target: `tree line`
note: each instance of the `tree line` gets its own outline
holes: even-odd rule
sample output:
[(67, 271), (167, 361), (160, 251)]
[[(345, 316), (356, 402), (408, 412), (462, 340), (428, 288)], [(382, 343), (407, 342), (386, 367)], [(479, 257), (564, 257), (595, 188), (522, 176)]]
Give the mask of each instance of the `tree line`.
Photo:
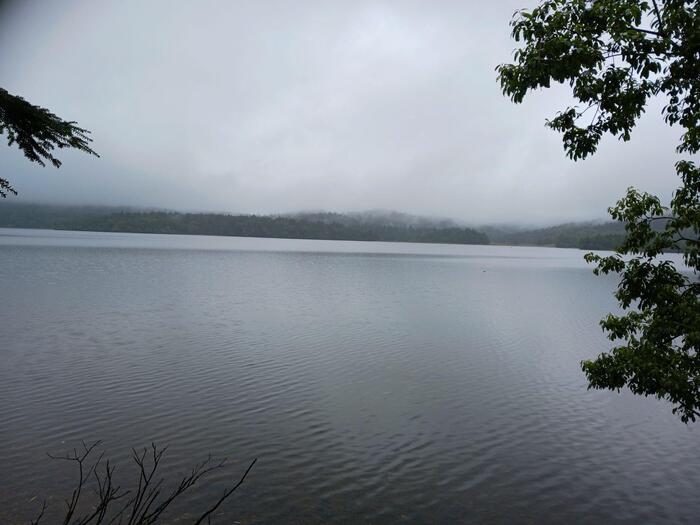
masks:
[(523, 230), (513, 228), (509, 229), (492, 227), (485, 229), (492, 243), (510, 245), (545, 246), (564, 248), (575, 248), (589, 250), (614, 250), (621, 245), (625, 237), (624, 225), (616, 222), (592, 223), (567, 223), (549, 227)]
[(521, 246), (543, 246), (592, 250), (614, 250), (623, 243), (625, 235), (624, 225), (616, 222), (592, 223), (568, 223), (544, 228), (528, 229), (493, 227), (468, 228), (447, 220), (436, 220), (388, 212), (384, 214), (304, 213), (286, 216), (258, 215), (236, 215), (205, 213), (181, 213), (169, 211), (148, 211), (129, 208), (6, 203), (0, 209), (0, 227), (92, 231), (176, 234), (345, 240), (463, 244), (495, 244)]
[(108, 210), (96, 208), (71, 208), (36, 205), (11, 205), (0, 209), (0, 227), (38, 228), (66, 230), (227, 236), (370, 241), (465, 244), (490, 244), (488, 235), (471, 228), (454, 226), (444, 227), (425, 225), (400, 225), (353, 221), (349, 222), (307, 219), (288, 216), (246, 215), (235, 215), (204, 213), (184, 213), (165, 211)]

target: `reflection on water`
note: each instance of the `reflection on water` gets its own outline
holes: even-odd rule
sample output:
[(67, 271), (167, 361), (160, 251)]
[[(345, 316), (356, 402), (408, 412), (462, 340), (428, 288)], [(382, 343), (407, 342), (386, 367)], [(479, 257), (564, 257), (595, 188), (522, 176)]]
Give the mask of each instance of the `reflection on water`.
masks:
[(194, 506), (212, 498), (256, 456), (259, 463), (226, 509), (226, 522), (257, 523), (533, 522), (627, 523), (694, 522), (699, 511), (698, 431), (679, 422), (662, 402), (620, 394), (588, 391), (578, 363), (608, 348), (597, 320), (615, 307), (611, 294), (615, 278), (594, 278), (580, 251), (552, 249), (0, 230), (0, 360), (0, 469), (0, 521), (32, 514), (31, 497), (55, 494), (66, 474), (64, 465), (47, 465), (44, 452), (59, 452), (81, 440), (103, 439), (113, 458), (124, 460), (133, 444), (170, 443), (170, 473), (178, 472), (209, 453), (232, 458), (233, 468), (212, 478), (215, 483), (191, 500)]

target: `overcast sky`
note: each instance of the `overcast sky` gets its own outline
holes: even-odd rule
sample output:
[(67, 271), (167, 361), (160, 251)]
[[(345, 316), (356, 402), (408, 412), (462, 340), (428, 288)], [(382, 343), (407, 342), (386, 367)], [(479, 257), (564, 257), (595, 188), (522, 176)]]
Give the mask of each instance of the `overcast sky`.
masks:
[(659, 104), (651, 107), (628, 143), (606, 140), (595, 157), (577, 164), (565, 158), (559, 135), (544, 127), (544, 120), (569, 103), (565, 88), (535, 94), (517, 106), (501, 95), (494, 67), (509, 60), (514, 47), (507, 25), (515, 9), (534, 5), (531, 0), (466, 1), (317, 1), (20, 0), (0, 9), (0, 86), (91, 130), (99, 160), (80, 153), (59, 151), (63, 166), (58, 170), (29, 163), (16, 148), (0, 147), (0, 171), (21, 193), (15, 201), (110, 204), (252, 213), (324, 210), (338, 211), (384, 209), (461, 219), (473, 223), (505, 222), (544, 223), (605, 217), (607, 208), (631, 185), (668, 197), (678, 183), (672, 166), (679, 130), (668, 128), (659, 118)]

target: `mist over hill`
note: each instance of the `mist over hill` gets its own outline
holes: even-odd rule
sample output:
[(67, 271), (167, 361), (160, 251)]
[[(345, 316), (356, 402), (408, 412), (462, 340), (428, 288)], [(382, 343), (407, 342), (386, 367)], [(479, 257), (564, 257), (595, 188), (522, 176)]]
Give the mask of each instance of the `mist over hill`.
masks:
[(220, 213), (186, 213), (164, 210), (150, 210), (125, 207), (83, 206), (67, 206), (2, 202), (0, 206), (0, 227), (122, 232), (290, 238), (471, 244), (491, 244), (611, 250), (616, 248), (624, 239), (624, 225), (616, 222), (592, 222), (570, 223), (540, 228), (530, 228), (519, 226), (493, 226), (469, 227), (451, 219), (419, 216), (394, 211), (376, 210), (343, 213), (320, 211), (311, 211), (277, 215), (243, 215)]
[(29, 204), (4, 203), (0, 208), (0, 227), (57, 229), (65, 230), (232, 236), (402, 242), (465, 244), (489, 244), (488, 236), (477, 230), (442, 221), (434, 221), (391, 212), (387, 214), (374, 212), (365, 214), (305, 213), (290, 215), (239, 215), (138, 210), (126, 208), (53, 206)]
[(396, 227), (439, 228), (463, 228), (468, 226), (447, 218), (437, 218), (415, 215), (389, 210), (370, 210), (366, 211), (338, 213), (321, 211), (311, 212), (299, 212), (282, 216), (328, 224), (335, 223), (349, 225), (372, 225)]

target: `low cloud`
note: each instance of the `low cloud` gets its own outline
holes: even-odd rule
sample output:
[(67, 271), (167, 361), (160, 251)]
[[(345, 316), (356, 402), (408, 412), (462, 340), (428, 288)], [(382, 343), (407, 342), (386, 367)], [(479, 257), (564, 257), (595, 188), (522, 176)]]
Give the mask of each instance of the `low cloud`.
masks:
[(516, 9), (534, 4), (529, 0), (429, 2), (188, 2), (124, 0), (112, 3), (71, 0), (51, 3), (29, 0), (7, 4), (0, 12), (0, 75), (3, 87), (90, 129), (101, 159), (63, 151), (61, 170), (29, 164), (16, 149), (0, 148), (4, 176), (12, 180), (23, 200), (167, 207), (179, 209), (261, 213), (319, 209), (343, 211), (381, 208), (460, 219), (474, 223), (501, 222), (541, 223), (605, 217), (605, 211), (630, 184), (668, 197), (678, 183), (673, 171), (674, 147), (680, 131), (668, 128), (659, 117), (660, 106), (652, 106), (628, 144), (606, 139), (595, 157), (577, 164), (565, 159), (559, 136), (544, 127), (544, 120), (569, 102), (565, 88), (536, 94), (517, 107), (501, 95), (494, 68), (510, 58), (514, 45), (509, 36), (508, 20)]

